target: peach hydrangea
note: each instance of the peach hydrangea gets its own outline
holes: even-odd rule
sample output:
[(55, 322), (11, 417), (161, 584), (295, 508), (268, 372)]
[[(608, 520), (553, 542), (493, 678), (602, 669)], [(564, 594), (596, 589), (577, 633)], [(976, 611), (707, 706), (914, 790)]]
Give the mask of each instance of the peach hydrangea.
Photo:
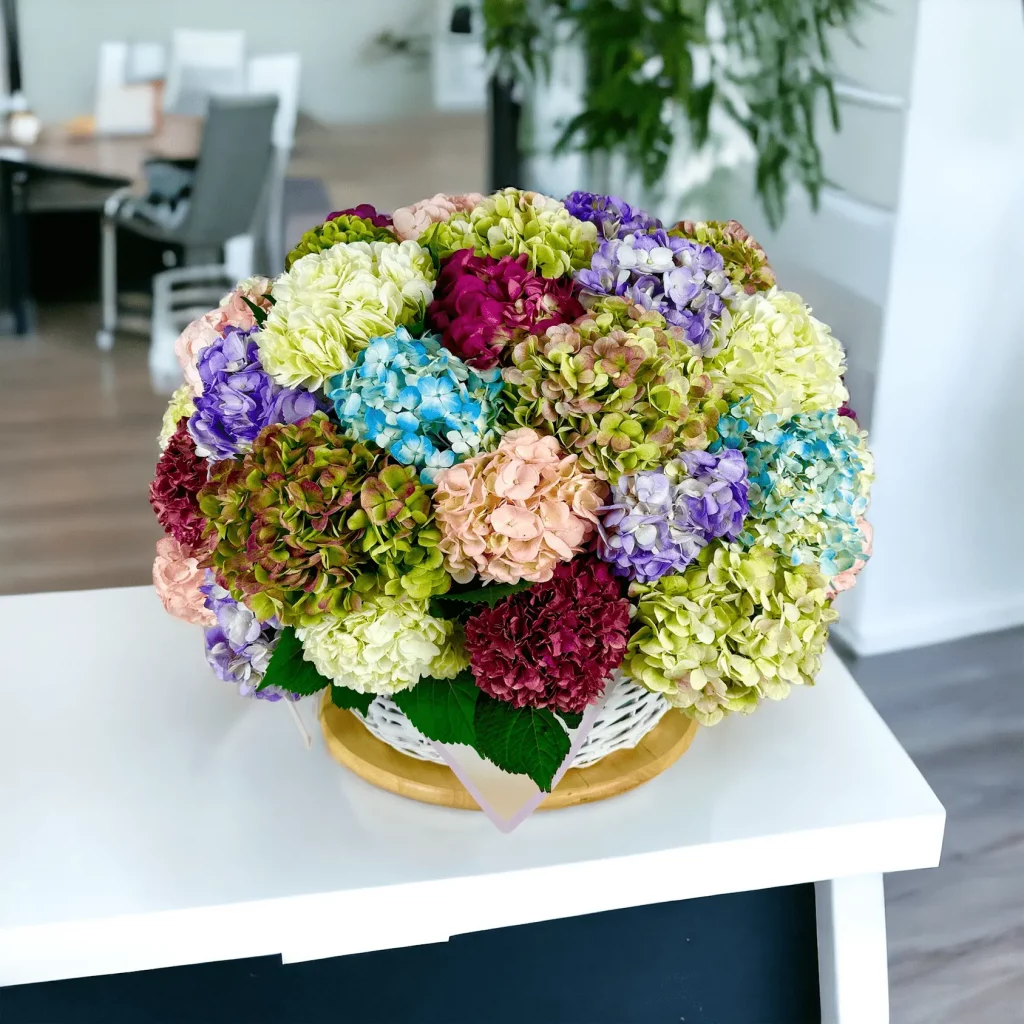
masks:
[(393, 216), (393, 225), (395, 232), (400, 240), (416, 240), (431, 224), (447, 220), (456, 212), (467, 212), (483, 201), (484, 197), (478, 193), (447, 195), (439, 193), (431, 197), (398, 209)]
[(528, 427), (505, 433), (496, 451), (471, 458), (438, 474), (435, 498), (435, 520), (443, 535), (439, 545), (450, 573), (458, 582), (466, 583), (476, 574), (487, 580), (510, 584), (523, 580), (542, 582), (550, 580), (557, 565), (576, 556), (593, 535), (598, 519), (597, 512), (607, 496), (607, 485), (579, 467), (576, 455), (566, 455), (554, 437), (541, 435)]
[(213, 613), (205, 607), (205, 597), (199, 588), (205, 580), (205, 570), (200, 568), (197, 554), (188, 546), (171, 537), (164, 537), (156, 544), (156, 556), (153, 567), (153, 582), (158, 595), (166, 611), (173, 616), (193, 624), (208, 626), (213, 624), (215, 620)]

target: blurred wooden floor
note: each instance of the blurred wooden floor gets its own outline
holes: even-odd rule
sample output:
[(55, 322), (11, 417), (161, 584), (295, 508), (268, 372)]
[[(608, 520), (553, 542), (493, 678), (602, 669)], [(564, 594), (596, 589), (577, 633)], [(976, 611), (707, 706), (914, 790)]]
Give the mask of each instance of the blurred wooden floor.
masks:
[(148, 504), (147, 489), (159, 451), (156, 442), (166, 398), (151, 391), (145, 345), (140, 338), (120, 342), (110, 355), (100, 355), (92, 341), (98, 311), (78, 305), (63, 310), (41, 310), (39, 333), (30, 339), (0, 337), (0, 594), (141, 584), (149, 581), (154, 545), (161, 532)]

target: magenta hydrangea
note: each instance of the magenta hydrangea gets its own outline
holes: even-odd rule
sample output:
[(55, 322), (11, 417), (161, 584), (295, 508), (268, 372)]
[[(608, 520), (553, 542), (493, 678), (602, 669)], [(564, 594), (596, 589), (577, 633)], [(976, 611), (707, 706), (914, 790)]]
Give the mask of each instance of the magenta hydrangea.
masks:
[(527, 256), (496, 258), (475, 256), (472, 249), (462, 249), (443, 263), (437, 281), (434, 300), (427, 310), (427, 325), (441, 334), (444, 345), (470, 366), (479, 370), (490, 369), (497, 365), (503, 350), (528, 333), (539, 333), (556, 324), (570, 322), (583, 314), (584, 310), (575, 296), (571, 279), (545, 278), (527, 269)]

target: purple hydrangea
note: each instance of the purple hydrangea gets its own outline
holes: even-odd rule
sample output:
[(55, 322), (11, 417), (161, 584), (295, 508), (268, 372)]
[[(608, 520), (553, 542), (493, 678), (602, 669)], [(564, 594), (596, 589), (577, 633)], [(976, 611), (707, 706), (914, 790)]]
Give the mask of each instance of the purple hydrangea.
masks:
[(215, 460), (229, 459), (249, 450), (260, 431), (270, 424), (294, 423), (310, 415), (319, 408), (316, 398), (307, 391), (281, 387), (272, 380), (262, 368), (254, 335), (259, 327), (248, 330), (230, 327), (223, 336), (201, 350), (196, 367), (203, 384), (203, 393), (195, 399), (195, 410), (187, 425), (199, 454)]
[(677, 487), (687, 507), (691, 521), (708, 540), (722, 538), (731, 541), (738, 537), (749, 509), (748, 496), (747, 462), (740, 451), (728, 450), (715, 454), (697, 450), (683, 453), (676, 461), (685, 468), (686, 474), (678, 480)]
[(605, 239), (620, 238), (632, 233), (653, 231), (662, 227), (661, 221), (651, 216), (641, 209), (633, 207), (619, 197), (580, 191), (574, 191), (564, 199), (564, 204), (571, 215), (579, 219), (594, 223)]
[(732, 295), (732, 288), (725, 273), (723, 257), (712, 247), (658, 230), (647, 233), (631, 234), (603, 241), (591, 260), (591, 267), (577, 272), (576, 279), (585, 290), (595, 294), (621, 296), (648, 309), (661, 313), (669, 324), (682, 328), (689, 343), (708, 353), (713, 343), (712, 325), (722, 314), (725, 299)]
[(284, 698), (297, 701), (300, 696), (275, 686), (260, 690), (256, 690), (270, 662), (280, 629), (276, 621), (261, 623), (249, 609), (234, 600), (228, 591), (214, 581), (211, 573), (207, 573), (207, 583), (200, 587), (206, 598), (206, 606), (216, 616), (216, 624), (205, 629), (205, 641), (207, 661), (219, 679), (237, 684), (240, 696), (276, 701)]
[(713, 538), (735, 539), (739, 536), (748, 508), (747, 465), (741, 453), (730, 449), (713, 455), (703, 451), (687, 452), (660, 469), (621, 475), (612, 488), (612, 501), (601, 510), (599, 556), (611, 564), (616, 575), (647, 583), (669, 573), (681, 573)]

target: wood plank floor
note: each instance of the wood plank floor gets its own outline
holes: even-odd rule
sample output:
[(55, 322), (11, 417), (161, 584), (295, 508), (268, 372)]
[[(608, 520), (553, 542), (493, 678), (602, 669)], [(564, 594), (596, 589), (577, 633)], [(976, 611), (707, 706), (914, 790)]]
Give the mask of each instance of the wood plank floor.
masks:
[[(893, 1024), (1013, 1024), (1024, 1021), (1024, 629), (942, 646), (850, 662), (853, 672), (942, 799), (949, 816), (943, 862), (938, 870), (894, 875), (887, 879)], [(155, 440), (165, 400), (150, 389), (144, 339), (120, 337), (113, 353), (101, 355), (92, 344), (98, 310), (78, 305), (41, 310), (39, 334), (28, 340), (0, 338), (0, 594), (138, 584), (149, 581), (154, 542), (161, 534), (146, 500), (157, 452)], [(323, 139), (301, 147), (296, 173), (325, 178), (333, 202), (373, 201), (386, 208), (444, 187), (467, 190), (482, 184), (482, 140), (477, 120), (454, 121), (448, 143), (435, 137), (429, 160), (406, 164), (396, 158), (392, 131), (362, 134), (362, 157), (351, 152), (357, 140)]]
[(92, 308), (78, 306), (40, 312), (40, 332), (33, 339), (0, 338), (0, 547), (0, 594), (139, 584), (149, 581), (154, 545), (161, 532), (148, 504), (148, 487), (159, 452), (156, 439), (166, 398), (151, 391), (143, 339), (120, 340), (113, 353), (101, 356), (91, 341), (98, 315)]
[(852, 672), (936, 792), (948, 812), (942, 862), (936, 870), (892, 874), (885, 879), (893, 1024), (1014, 1024), (1024, 1021), (1024, 628), (896, 654), (848, 660)]

